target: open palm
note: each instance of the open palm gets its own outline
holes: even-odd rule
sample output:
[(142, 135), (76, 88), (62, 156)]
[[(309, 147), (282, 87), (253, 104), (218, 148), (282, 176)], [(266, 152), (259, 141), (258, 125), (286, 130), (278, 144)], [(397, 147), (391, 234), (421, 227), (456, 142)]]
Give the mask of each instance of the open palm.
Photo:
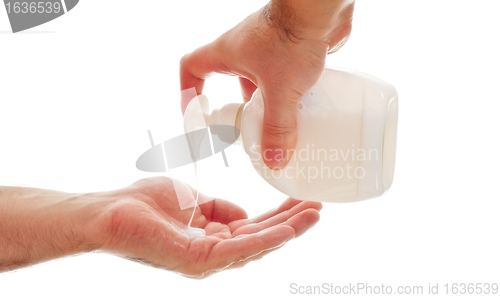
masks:
[[(192, 224), (193, 227), (201, 228), (206, 231), (206, 236), (190, 239), (182, 230), (188, 224), (193, 208), (181, 210), (172, 179), (165, 177), (156, 177), (141, 180), (128, 187), (107, 194), (112, 202), (107, 220), (108, 226), (103, 248), (121, 256), (177, 272), (190, 277), (205, 277), (223, 269), (239, 267), (268, 253), (284, 244), (289, 240), (302, 234), (319, 220), (319, 211), (323, 205), (316, 202), (304, 202), (289, 198), (277, 208), (252, 219), (247, 219), (247, 213), (240, 207), (227, 201), (213, 198), (200, 194), (199, 201), (201, 205), (197, 206)], [(189, 191), (181, 195), (194, 202), (196, 195), (196, 190), (184, 184)]]

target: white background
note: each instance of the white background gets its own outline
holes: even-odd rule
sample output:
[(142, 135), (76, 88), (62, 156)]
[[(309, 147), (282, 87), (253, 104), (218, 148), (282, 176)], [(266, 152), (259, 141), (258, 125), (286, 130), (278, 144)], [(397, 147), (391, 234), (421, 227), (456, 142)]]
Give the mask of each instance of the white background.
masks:
[[(327, 65), (356, 69), (379, 77), (397, 86), (400, 100), (397, 163), (394, 184), (385, 196), (368, 201), (349, 204), (325, 204), (319, 223), (309, 232), (259, 261), (237, 270), (226, 271), (200, 281), (134, 263), (111, 255), (95, 253), (62, 259), (0, 275), (0, 297), (177, 297), (181, 295), (217, 297), (281, 297), (290, 295), (290, 284), (307, 285), (363, 283), (394, 286), (439, 284), (444, 294), (444, 283), (477, 282), (500, 283), (499, 201), (500, 129), (500, 57), (500, 3), (496, 1), (385, 1), (357, 0), (352, 35), (346, 46), (327, 60)], [(212, 40), (264, 5), (267, 1), (154, 1), (82, 0), (72, 11), (56, 20), (19, 34), (11, 34), (6, 12), (0, 8), (0, 176), (0, 184), (38, 187), (73, 192), (87, 192), (120, 188), (149, 175), (135, 169), (135, 160), (150, 146), (146, 130), (151, 129), (157, 143), (183, 133), (179, 101), (178, 62), (182, 55)], [(227, 150), (230, 168), (224, 168), (221, 156), (212, 157), (213, 169), (202, 166), (199, 185), (202, 191), (234, 201), (254, 216), (280, 204), (286, 197), (266, 184), (255, 172), (241, 149), (236, 147)], [(205, 92), (213, 107), (241, 100), (236, 78), (219, 75), (208, 79)]]

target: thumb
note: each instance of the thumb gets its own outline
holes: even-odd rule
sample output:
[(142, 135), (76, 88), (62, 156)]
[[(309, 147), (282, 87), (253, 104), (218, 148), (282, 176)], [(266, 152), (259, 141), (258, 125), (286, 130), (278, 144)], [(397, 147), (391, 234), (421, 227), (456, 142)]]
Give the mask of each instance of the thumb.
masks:
[(297, 119), (296, 115), (298, 104), (302, 95), (301, 93), (293, 90), (282, 90), (271, 88), (272, 91), (267, 93), (263, 89), (264, 109), (264, 113), (262, 137), (262, 156), (265, 163), (270, 169), (280, 169), (285, 167), (288, 163), (293, 154), (296, 145), (297, 137)]

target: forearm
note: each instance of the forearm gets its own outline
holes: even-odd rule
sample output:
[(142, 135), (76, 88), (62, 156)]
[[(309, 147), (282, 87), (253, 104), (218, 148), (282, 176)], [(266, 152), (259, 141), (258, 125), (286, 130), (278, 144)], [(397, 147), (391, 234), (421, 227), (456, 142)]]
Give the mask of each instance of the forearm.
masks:
[(103, 208), (94, 208), (102, 202), (87, 196), (41, 189), (14, 187), (0, 187), (0, 272), (11, 270), (49, 260), (99, 248), (97, 219), (101, 217), (98, 212)]

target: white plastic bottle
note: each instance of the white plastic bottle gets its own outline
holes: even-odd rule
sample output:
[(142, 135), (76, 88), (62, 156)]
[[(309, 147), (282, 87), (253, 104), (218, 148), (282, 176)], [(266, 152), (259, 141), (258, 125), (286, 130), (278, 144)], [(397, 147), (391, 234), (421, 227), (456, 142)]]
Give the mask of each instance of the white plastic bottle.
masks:
[(356, 71), (325, 68), (317, 83), (302, 97), (297, 110), (297, 144), (290, 161), (284, 169), (271, 171), (264, 163), (261, 152), (261, 139), (264, 108), (261, 92), (257, 90), (248, 104), (229, 104), (208, 114), (208, 102), (206, 97), (201, 95), (192, 100), (185, 113), (185, 131), (189, 132), (201, 127), (200, 121), (192, 120), (202, 112), (206, 123), (212, 127), (212, 134), (217, 134), (216, 130), (219, 125), (230, 125), (240, 129), (243, 146), (257, 172), (269, 183), (277, 189), (291, 197), (302, 200), (329, 202), (352, 202), (376, 197), (381, 195), (388, 190), (393, 181), (395, 162), (398, 109), (398, 98), (396, 90), (393, 86), (379, 79)]

